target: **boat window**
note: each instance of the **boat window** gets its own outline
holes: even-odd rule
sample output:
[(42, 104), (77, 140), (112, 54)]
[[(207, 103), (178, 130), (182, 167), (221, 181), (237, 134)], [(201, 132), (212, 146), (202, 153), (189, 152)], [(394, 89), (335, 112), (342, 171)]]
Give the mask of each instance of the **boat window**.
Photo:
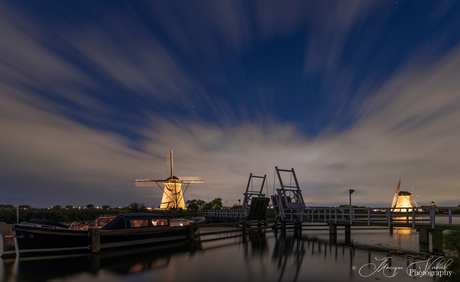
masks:
[(130, 220), (130, 226), (133, 227), (148, 227), (148, 220), (146, 219), (144, 220)]
[(88, 225), (89, 228), (94, 227), (102, 228), (104, 226), (113, 220), (117, 216), (102, 216), (100, 217), (99, 217)]
[(151, 221), (153, 226), (164, 226), (168, 225), (167, 219), (152, 219)]

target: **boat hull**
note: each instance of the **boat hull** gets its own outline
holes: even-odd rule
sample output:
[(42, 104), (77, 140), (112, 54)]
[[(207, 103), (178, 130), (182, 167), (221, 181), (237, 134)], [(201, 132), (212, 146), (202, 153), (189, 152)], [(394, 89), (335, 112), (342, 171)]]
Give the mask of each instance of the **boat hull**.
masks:
[[(92, 252), (94, 249), (92, 245), (94, 241), (93, 230), (79, 230), (51, 228), (22, 225), (15, 225), (15, 232), (17, 240), (17, 246), (20, 254), (37, 253)], [(171, 227), (155, 227), (119, 230), (97, 230), (99, 234), (97, 239), (101, 250), (146, 244), (153, 244), (167, 241), (184, 240), (188, 238), (188, 227)]]

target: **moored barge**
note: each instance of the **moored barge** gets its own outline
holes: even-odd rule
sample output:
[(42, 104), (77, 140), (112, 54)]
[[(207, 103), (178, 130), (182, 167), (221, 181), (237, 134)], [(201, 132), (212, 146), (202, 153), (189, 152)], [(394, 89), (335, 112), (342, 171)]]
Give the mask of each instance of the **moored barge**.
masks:
[(33, 255), (54, 254), (82, 252), (99, 252), (100, 250), (117, 248), (147, 244), (151, 244), (177, 240), (186, 240), (190, 235), (190, 229), (188, 225), (180, 224), (184, 226), (172, 226), (169, 218), (163, 215), (155, 214), (125, 213), (119, 214), (111, 214), (101, 215), (97, 217), (87, 225), (79, 225), (73, 222), (70, 227), (56, 222), (37, 220), (33, 220), (14, 225), (14, 237), (16, 250), (5, 250), (3, 255)]

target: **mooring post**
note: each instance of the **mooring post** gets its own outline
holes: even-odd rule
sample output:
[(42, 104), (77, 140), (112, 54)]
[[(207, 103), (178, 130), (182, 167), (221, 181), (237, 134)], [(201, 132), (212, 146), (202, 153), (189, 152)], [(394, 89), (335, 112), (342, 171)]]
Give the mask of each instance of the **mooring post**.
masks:
[(100, 269), (100, 254), (96, 253), (90, 257), (91, 265), (91, 273), (97, 275)]
[(242, 228), (243, 234), (247, 234), (247, 227), (246, 222), (244, 219), (242, 222)]
[(191, 222), (189, 224), (189, 241), (194, 241), (194, 232), (195, 234), (194, 224), (195, 223)]
[(92, 252), (95, 253), (99, 253), (100, 251), (100, 229), (96, 227), (94, 227), (91, 229), (92, 245)]

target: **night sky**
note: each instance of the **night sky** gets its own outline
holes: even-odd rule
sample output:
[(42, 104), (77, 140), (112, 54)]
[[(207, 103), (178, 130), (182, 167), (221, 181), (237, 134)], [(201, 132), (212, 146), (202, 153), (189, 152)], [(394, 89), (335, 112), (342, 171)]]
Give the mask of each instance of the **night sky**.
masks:
[(458, 206), (460, 199), (460, 1), (96, 1), (1, 1), (0, 6), (0, 204), (29, 205), (40, 207), (93, 204), (98, 205), (125, 206), (138, 201), (157, 208), (163, 192), (157, 187), (134, 187), (134, 180), (140, 178), (165, 179), (168, 175), (166, 152), (174, 150), (175, 176), (204, 176), (205, 184), (191, 184), (184, 198), (209, 201), (220, 196), (229, 207), (242, 199), (249, 175), (267, 175), (268, 193), (272, 195), (275, 166), (288, 169), (295, 168), (307, 205), (339, 205), (348, 203), (348, 189), (354, 189), (353, 204), (370, 206), (390, 206), (400, 176), (402, 180), (401, 190), (414, 191), (418, 205), (429, 205), (432, 200), (439, 206)]

